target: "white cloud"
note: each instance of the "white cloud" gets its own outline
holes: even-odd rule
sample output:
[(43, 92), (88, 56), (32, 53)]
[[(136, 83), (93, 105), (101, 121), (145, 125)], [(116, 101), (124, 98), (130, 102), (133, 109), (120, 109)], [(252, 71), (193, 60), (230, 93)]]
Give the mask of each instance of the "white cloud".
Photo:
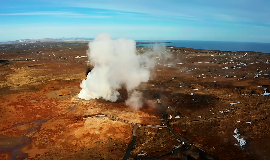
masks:
[(108, 24), (102, 25), (68, 25), (70, 26), (62, 25), (53, 25), (35, 24), (24, 24), (26, 25), (14, 26), (9, 26), (3, 27), (3, 25), (0, 29), (7, 31), (14, 31), (14, 30), (23, 32), (24, 31), (41, 31), (60, 30), (71, 30), (69, 31), (78, 30), (137, 30), (135, 31), (142, 30), (168, 30), (173, 31), (177, 30), (177, 28), (168, 26), (164, 26), (138, 25), (112, 25)]
[(77, 13), (69, 12), (50, 11), (43, 11), (39, 12), (32, 12), (16, 13), (10, 13), (0, 14), (0, 16), (43, 16), (41, 15), (50, 16), (64, 16), (70, 18), (109, 18), (112, 16), (94, 15), (89, 15)]
[(82, 0), (78, 1), (64, 0), (59, 0), (57, 1), (51, 1), (51, 3), (61, 6), (69, 7), (86, 8), (107, 10), (124, 15), (135, 16), (138, 14), (146, 14), (143, 16), (148, 16), (152, 17), (158, 16), (164, 19), (178, 18), (192, 20), (222, 21), (231, 23), (232, 22), (247, 23), (245, 22), (260, 23), (264, 23), (269, 22), (270, 18), (269, 16), (269, 11), (266, 6), (268, 4), (262, 5), (258, 3), (251, 4), (252, 0), (239, 0), (217, 1), (207, 0), (203, 1), (199, 0), (195, 3), (194, 2), (174, 0), (169, 1), (157, 0), (136, 0), (130, 1), (116, 0), (112, 1), (102, 0)]
[[(141, 0), (129, 1), (115, 0), (110, 3), (109, 3), (105, 0), (101, 0), (93, 2), (94, 1), (84, 1), (86, 0), (78, 1), (74, 1), (66, 0), (64, 1), (60, 0), (58, 1), (51, 2), (57, 4), (66, 6), (67, 7), (89, 8), (91, 8), (109, 10), (109, 12), (112, 12), (117, 13), (123, 15), (131, 15), (146, 14), (149, 16), (159, 15), (160, 16), (170, 16), (168, 17), (173, 16), (193, 17), (187, 12), (182, 11), (185, 10), (185, 6), (173, 6), (172, 4), (168, 3), (165, 1), (149, 1)], [(194, 11), (196, 10), (192, 10), (192, 12)]]
[(98, 16), (84, 15), (73, 15), (75, 16), (71, 15), (73, 16), (67, 16), (70, 18), (110, 18), (113, 16)]
[(81, 16), (85, 14), (81, 14), (69, 12), (65, 12), (51, 11), (53, 12), (49, 11), (44, 11), (42, 12), (32, 12), (16, 13), (10, 13), (0, 14), (0, 15), (5, 16), (5, 15), (8, 16), (16, 16), (23, 15), (21, 16), (26, 15), (52, 15), (56, 16), (60, 15), (67, 16)]

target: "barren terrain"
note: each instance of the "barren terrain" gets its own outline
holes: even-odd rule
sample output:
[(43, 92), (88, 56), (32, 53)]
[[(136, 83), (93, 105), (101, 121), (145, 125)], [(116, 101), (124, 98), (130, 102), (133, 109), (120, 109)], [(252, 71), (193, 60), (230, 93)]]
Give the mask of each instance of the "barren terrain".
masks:
[[(200, 50), (174, 47), (167, 47), (166, 50), (172, 52), (172, 57), (167, 59), (155, 58), (157, 62), (156, 68), (152, 70), (152, 78), (147, 82), (136, 88), (144, 94), (144, 104), (141, 109), (135, 110), (126, 106), (124, 101), (127, 97), (124, 89), (119, 90), (122, 97), (114, 103), (99, 99), (87, 101), (79, 99), (77, 96), (81, 89), (79, 84), (86, 77), (87, 63), (86, 51), (88, 47), (87, 43), (77, 42), (48, 42), (46, 43), (32, 43), (0, 44), (0, 159), (270, 159), (270, 141), (269, 124), (270, 98), (268, 89), (270, 84), (270, 54), (250, 52), (227, 52)], [(136, 47), (139, 53), (152, 48)]]

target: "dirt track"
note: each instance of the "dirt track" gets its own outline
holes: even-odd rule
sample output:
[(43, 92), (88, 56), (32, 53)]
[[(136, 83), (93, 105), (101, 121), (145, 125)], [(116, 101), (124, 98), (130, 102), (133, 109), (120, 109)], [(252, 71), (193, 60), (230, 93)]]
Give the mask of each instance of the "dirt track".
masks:
[[(147, 83), (143, 83), (137, 89), (144, 93), (144, 106), (139, 110), (133, 110), (125, 105), (124, 100), (127, 96), (124, 90), (120, 90), (122, 97), (117, 103), (108, 102), (101, 99), (88, 101), (81, 100), (77, 98), (80, 88), (80, 84), (88, 67), (86, 55), (87, 43), (55, 43), (11, 44), (0, 44), (0, 159), (123, 159), (135, 133), (136, 140), (130, 154), (134, 157), (142, 158), (146, 157), (166, 159), (200, 159), (204, 157), (196, 155), (202, 150), (217, 159), (270, 159), (270, 148), (268, 144), (270, 142), (269, 123), (270, 97), (267, 92), (270, 84), (270, 55), (250, 52), (229, 52), (209, 51), (166, 47), (174, 56), (166, 60), (156, 58), (157, 64), (156, 69), (152, 70), (153, 76)], [(157, 99), (160, 99), (161, 104), (165, 107), (170, 127), (182, 137), (188, 140), (191, 144), (190, 149), (185, 149), (178, 137), (171, 133), (164, 123), (162, 110), (157, 103)], [(242, 148), (234, 135), (236, 127), (240, 138), (245, 139), (246, 143)], [(146, 48), (137, 47), (138, 51), (146, 50)], [(138, 126), (134, 133), (133, 126)], [(174, 154), (170, 154), (173, 150)]]

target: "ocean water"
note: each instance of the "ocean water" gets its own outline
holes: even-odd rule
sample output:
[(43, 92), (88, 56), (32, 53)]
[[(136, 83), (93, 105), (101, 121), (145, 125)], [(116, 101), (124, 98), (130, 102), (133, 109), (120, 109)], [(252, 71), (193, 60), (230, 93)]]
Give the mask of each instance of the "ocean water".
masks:
[[(158, 45), (173, 46), (178, 47), (182, 47), (198, 49), (218, 50), (223, 51), (234, 51), (232, 52), (239, 51), (253, 51), (257, 52), (270, 53), (270, 43), (266, 43), (246, 42), (237, 42), (209, 41), (196, 41), (178, 40), (165, 40), (161, 41), (155, 41), (158, 42), (170, 42), (172, 43), (156, 44)], [(155, 44), (137, 44), (137, 46), (151, 47)]]

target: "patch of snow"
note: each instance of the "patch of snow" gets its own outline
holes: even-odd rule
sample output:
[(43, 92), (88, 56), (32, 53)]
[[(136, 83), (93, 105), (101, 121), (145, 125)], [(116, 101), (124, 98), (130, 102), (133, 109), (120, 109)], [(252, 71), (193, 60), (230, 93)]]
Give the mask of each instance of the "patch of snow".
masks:
[(269, 91), (268, 93), (267, 90), (267, 88), (265, 88), (264, 91), (265, 92), (261, 95), (266, 96), (270, 95)]
[(157, 103), (161, 103), (162, 102), (158, 99), (157, 98)]
[(138, 154), (136, 155), (138, 156), (144, 156), (148, 154), (143, 152)]
[[(241, 147), (244, 147), (246, 145), (246, 141), (242, 138), (240, 138), (240, 134), (238, 134), (238, 130), (237, 127), (234, 131), (235, 135), (233, 135), (234, 139), (235, 137)], [(237, 143), (236, 145), (238, 145)]]
[(230, 103), (231, 107), (232, 106), (236, 104), (240, 104), (242, 102), (238, 102), (236, 103)]

